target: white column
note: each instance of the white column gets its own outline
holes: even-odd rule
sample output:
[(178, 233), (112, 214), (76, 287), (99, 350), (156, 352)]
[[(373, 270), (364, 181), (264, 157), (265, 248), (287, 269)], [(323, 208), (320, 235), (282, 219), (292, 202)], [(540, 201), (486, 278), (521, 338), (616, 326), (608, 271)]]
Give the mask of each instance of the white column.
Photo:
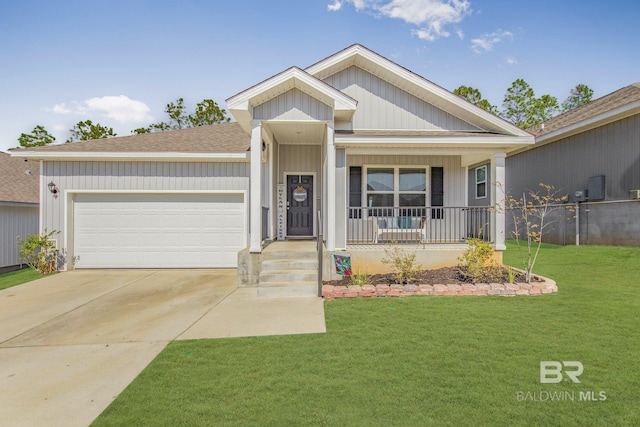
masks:
[(491, 175), (492, 179), (490, 195), (490, 204), (493, 209), (491, 227), (491, 232), (494, 239), (496, 250), (506, 250), (505, 239), (505, 198), (506, 186), (505, 163), (506, 155), (503, 151), (495, 154), (491, 158)]
[(261, 185), (262, 175), (261, 171), (262, 151), (261, 122), (257, 121), (252, 121), (251, 126), (250, 173), (250, 253), (261, 253), (262, 229), (262, 220)]
[(324, 233), (326, 240), (326, 246), (328, 251), (335, 251), (335, 236), (336, 214), (336, 206), (335, 199), (336, 195), (335, 188), (336, 182), (335, 169), (336, 155), (334, 141), (334, 127), (333, 122), (327, 123), (327, 151), (326, 172), (327, 182), (326, 180), (327, 196), (325, 202), (327, 206), (327, 228)]

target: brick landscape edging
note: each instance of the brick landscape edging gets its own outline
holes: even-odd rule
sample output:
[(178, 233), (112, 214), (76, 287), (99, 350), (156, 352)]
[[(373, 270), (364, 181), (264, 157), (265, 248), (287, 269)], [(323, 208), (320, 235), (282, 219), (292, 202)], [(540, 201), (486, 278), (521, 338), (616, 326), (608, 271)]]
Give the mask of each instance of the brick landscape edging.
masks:
[(556, 281), (538, 276), (543, 282), (506, 284), (490, 283), (466, 284), (444, 284), (428, 285), (412, 284), (402, 285), (398, 284), (390, 285), (337, 286), (329, 285), (323, 285), (322, 290), (323, 299), (330, 300), (341, 298), (376, 297), (401, 297), (417, 295), (490, 295), (509, 296), (550, 294), (558, 291)]

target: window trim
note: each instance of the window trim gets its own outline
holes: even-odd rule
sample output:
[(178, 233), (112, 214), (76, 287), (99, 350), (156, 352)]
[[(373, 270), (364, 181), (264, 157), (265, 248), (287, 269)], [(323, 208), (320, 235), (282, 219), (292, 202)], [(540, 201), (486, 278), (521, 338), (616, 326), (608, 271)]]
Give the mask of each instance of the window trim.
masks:
[[(475, 189), (475, 198), (478, 199), (486, 199), (488, 191), (487, 186), (487, 165), (483, 165), (478, 167), (474, 169)], [(478, 171), (482, 169), (484, 169), (484, 180), (480, 181), (478, 179)], [(482, 196), (479, 195), (479, 188), (480, 184), (484, 184), (484, 195)]]

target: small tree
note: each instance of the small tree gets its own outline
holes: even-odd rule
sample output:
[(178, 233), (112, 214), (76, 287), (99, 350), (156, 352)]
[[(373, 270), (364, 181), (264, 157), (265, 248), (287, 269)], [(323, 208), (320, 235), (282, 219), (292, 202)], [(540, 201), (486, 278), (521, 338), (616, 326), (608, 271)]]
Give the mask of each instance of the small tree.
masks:
[(542, 242), (543, 235), (556, 220), (551, 217), (551, 213), (567, 205), (560, 205), (567, 202), (567, 195), (560, 196), (553, 186), (541, 183), (541, 192), (530, 192), (517, 199), (509, 195), (506, 198), (506, 203), (514, 222), (514, 229), (511, 233), (516, 242), (521, 260), (525, 270), (527, 284), (531, 281), (533, 269), (537, 260)]
[(58, 251), (55, 244), (51, 239), (53, 235), (59, 233), (59, 231), (53, 231), (49, 232), (45, 229), (44, 234), (39, 234), (27, 235), (25, 239), (22, 239), (21, 236), (17, 236), (17, 243), (20, 247), (19, 256), (20, 260), (32, 268), (36, 270), (41, 274), (48, 274), (57, 270), (57, 259)]
[(420, 264), (416, 262), (416, 256), (415, 252), (411, 254), (407, 253), (396, 243), (395, 243), (385, 248), (385, 257), (381, 260), (383, 264), (389, 265), (390, 269), (395, 273), (398, 282), (403, 283), (407, 283), (411, 281), (420, 270), (421, 266)]

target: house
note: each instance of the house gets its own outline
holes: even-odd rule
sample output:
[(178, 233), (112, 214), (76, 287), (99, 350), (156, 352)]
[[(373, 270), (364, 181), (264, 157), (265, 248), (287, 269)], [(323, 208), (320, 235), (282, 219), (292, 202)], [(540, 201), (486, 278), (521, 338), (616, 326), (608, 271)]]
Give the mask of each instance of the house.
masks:
[(37, 234), (39, 229), (39, 212), (38, 214), (40, 175), (38, 162), (30, 161), (25, 159), (13, 158), (8, 153), (0, 152), (0, 273), (20, 269), (22, 263), (19, 258), (19, 246), (16, 241), (18, 235), (24, 238), (30, 234)]
[(535, 144), (509, 153), (507, 159), (507, 188), (509, 193), (515, 196), (539, 189), (539, 182), (552, 185), (578, 209), (564, 211), (554, 224), (554, 229), (547, 233), (547, 241), (562, 244), (584, 243), (640, 246), (640, 227), (637, 219), (640, 214), (640, 83), (635, 83), (547, 121), (527, 130), (535, 136)]
[[(322, 229), (325, 260), (335, 253), (350, 253), (354, 264), (374, 273), (386, 243), (396, 241), (417, 249), (419, 259), (429, 264), (455, 264), (468, 236), (491, 239), (499, 256), (504, 247), (504, 212), (487, 209), (496, 204), (495, 182), (504, 182), (506, 154), (533, 143), (533, 136), (364, 47), (355, 44), (304, 69), (293, 66), (227, 99), (227, 108), (237, 122), (180, 130), (21, 150), (13, 155), (42, 161), (43, 182), (54, 183), (58, 191), (53, 195), (43, 188), (42, 225), (62, 232), (59, 248), (65, 256), (61, 268), (239, 267), (240, 284), (253, 287), (260, 283), (260, 270), (269, 242), (282, 240), (294, 246), (296, 239), (314, 239)], [(469, 197), (469, 174), (475, 174), (484, 169), (484, 181), (473, 182), (473, 197)]]

